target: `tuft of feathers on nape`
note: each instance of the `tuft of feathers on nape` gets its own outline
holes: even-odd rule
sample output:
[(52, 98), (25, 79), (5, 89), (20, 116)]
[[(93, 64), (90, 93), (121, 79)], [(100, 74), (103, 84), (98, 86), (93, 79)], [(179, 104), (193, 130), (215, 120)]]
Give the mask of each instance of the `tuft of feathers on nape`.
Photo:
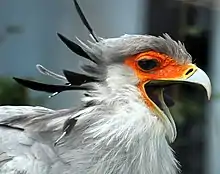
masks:
[[(24, 86), (33, 90), (42, 91), (53, 94), (49, 96), (49, 98), (53, 97), (60, 93), (64, 91), (71, 90), (82, 90), (91, 91), (92, 89), (91, 85), (86, 85), (87, 83), (100, 82), (101, 78), (95, 76), (91, 76), (67, 70), (63, 70), (64, 76), (60, 75), (50, 70), (39, 64), (35, 66), (39, 72), (45, 75), (52, 77), (65, 83), (64, 85), (59, 85), (47, 84), (34, 81), (14, 77), (15, 81)], [(95, 71), (97, 65), (100, 64), (100, 60), (91, 54), (91, 51), (86, 50), (85, 48), (90, 49), (83, 42), (76, 38), (81, 44), (84, 48), (84, 49), (80, 46), (59, 33), (56, 33), (61, 40), (71, 51), (80, 56), (90, 61), (96, 65), (83, 65), (82, 68), (86, 73), (90, 73), (90, 70)], [(86, 27), (90, 33), (90, 37), (96, 42), (104, 39), (97, 37), (95, 33), (86, 18), (84, 14), (77, 1), (73, 0), (77, 11), (83, 23)], [(55, 146), (66, 136), (71, 132), (77, 121), (77, 117), (74, 116), (67, 119), (64, 123), (63, 128), (63, 132), (61, 135), (54, 143)], [(4, 127), (16, 129), (24, 131), (23, 129), (14, 126), (12, 127), (9, 125), (5, 124)], [(95, 73), (91, 73), (92, 75), (97, 74)], [(92, 42), (89, 43), (92, 44)]]
[[(92, 89), (88, 86), (84, 86), (86, 85), (84, 84), (101, 81), (97, 77), (89, 76), (85, 74), (78, 73), (66, 70), (63, 70), (64, 76), (55, 73), (47, 69), (41, 65), (36, 65), (36, 66), (40, 73), (50, 76), (54, 78), (65, 82), (65, 85), (58, 85), (46, 84), (29, 80), (22, 79), (20, 78), (14, 78), (18, 83), (24, 86), (33, 90), (42, 91), (50, 93), (54, 93), (48, 97), (52, 97), (60, 93), (61, 92), (69, 90), (85, 90)], [(77, 37), (77, 39), (81, 44), (84, 48), (84, 49), (80, 46), (59, 33), (57, 33), (58, 36), (61, 40), (71, 51), (80, 56), (87, 59), (96, 64), (94, 65), (82, 66), (82, 69), (89, 73), (91, 69), (95, 69), (92, 71), (95, 71), (97, 63), (98, 64), (100, 64), (100, 59), (97, 59), (92, 52), (89, 47), (80, 40)], [(77, 1), (73, 0), (77, 11), (83, 23), (86, 27), (90, 33), (90, 35), (96, 43), (99, 41), (98, 38), (87, 20), (80, 7)], [(90, 44), (92, 44), (91, 41)]]

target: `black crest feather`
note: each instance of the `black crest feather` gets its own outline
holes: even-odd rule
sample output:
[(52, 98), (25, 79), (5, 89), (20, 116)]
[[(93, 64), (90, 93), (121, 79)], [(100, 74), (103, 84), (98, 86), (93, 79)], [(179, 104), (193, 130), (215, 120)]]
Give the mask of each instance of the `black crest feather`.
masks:
[(81, 85), (87, 83), (93, 82), (97, 82), (98, 80), (97, 78), (93, 77), (78, 73), (66, 70), (63, 70), (63, 72), (68, 81), (68, 83), (69, 81), (71, 85), (77, 85), (75, 86)]
[[(52, 71), (48, 70), (42, 66), (38, 66), (38, 69), (44, 74), (49, 75), (57, 79), (62, 80), (67, 80), (67, 83), (63, 85), (60, 85), (46, 84), (34, 81), (17, 78), (14, 77), (14, 80), (20, 84), (24, 86), (33, 90), (42, 91), (50, 93), (53, 93), (52, 97), (61, 92), (69, 90), (85, 90), (92, 89), (87, 86), (83, 85), (84, 84), (92, 82), (98, 82), (99, 80), (95, 77), (90, 76), (70, 71), (66, 70), (63, 70), (64, 76), (66, 77), (64, 77), (52, 72)], [(79, 45), (68, 39), (66, 37), (59, 33), (57, 33), (58, 36), (64, 43), (69, 49), (78, 55), (87, 59), (97, 64), (97, 62), (90, 57)], [(83, 23), (86, 27), (95, 41), (98, 42), (98, 39), (95, 34), (92, 28), (86, 18), (83, 12), (78, 3), (77, 0), (73, 0), (75, 5), (75, 7)]]
[[(95, 77), (90, 76), (70, 71), (66, 70), (63, 70), (64, 76), (66, 77), (56, 74), (40, 65), (36, 66), (40, 72), (44, 74), (66, 82), (64, 85), (57, 85), (47, 84), (29, 80), (14, 77), (14, 80), (18, 83), (24, 86), (33, 90), (42, 91), (50, 93), (52, 93), (51, 97), (55, 96), (61, 92), (69, 90), (92, 90), (91, 86), (86, 86), (82, 84), (84, 84), (92, 82), (98, 82), (99, 80)], [(89, 56), (80, 46), (59, 33), (57, 33), (58, 36), (64, 43), (69, 49), (78, 55), (83, 57), (97, 64), (99, 64)], [(90, 25), (87, 20), (80, 7), (77, 1), (78, 0), (73, 0), (77, 11), (84, 25), (85, 25), (93, 39), (97, 42), (99, 41)], [(69, 118), (65, 123), (63, 127), (63, 134), (55, 141), (54, 145), (58, 145), (57, 144), (62, 138), (70, 133), (72, 129), (75, 125), (77, 121), (75, 118)], [(82, 66), (85, 67), (81, 69), (87, 70), (91, 70), (86, 72), (91, 72), (93, 75), (97, 73), (93, 70), (92, 66)], [(23, 130), (23, 129), (12, 127), (9, 125), (4, 124), (0, 125), (0, 126), (4, 126), (6, 128), (12, 128), (20, 130), (24, 131)], [(88, 103), (87, 107), (88, 106), (94, 103)]]
[(42, 91), (50, 93), (54, 93), (59, 92), (57, 93), (69, 90), (86, 90), (89, 88), (87, 87), (78, 86), (68, 85), (58, 85), (46, 84), (42, 83), (29, 80), (19, 78), (15, 78), (15, 76), (13, 79), (20, 84), (24, 86), (33, 90)]
[(90, 58), (88, 54), (78, 45), (72, 41), (66, 38), (66, 37), (59, 33), (57, 33), (58, 36), (64, 43), (69, 49), (78, 55), (83, 57), (89, 60), (94, 62), (94, 60)]
[(92, 28), (85, 16), (77, 1), (78, 0), (74, 0), (74, 3), (77, 11), (83, 23), (86, 27), (96, 42), (98, 42), (98, 38), (96, 37), (95, 33)]

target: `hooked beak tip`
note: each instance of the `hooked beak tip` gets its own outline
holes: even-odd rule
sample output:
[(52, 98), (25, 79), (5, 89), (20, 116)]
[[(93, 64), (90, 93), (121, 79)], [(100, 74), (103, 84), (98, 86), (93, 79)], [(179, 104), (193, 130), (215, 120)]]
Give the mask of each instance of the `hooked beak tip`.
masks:
[(197, 69), (194, 74), (184, 81), (191, 83), (197, 84), (203, 86), (206, 91), (208, 99), (209, 100), (210, 100), (212, 91), (211, 83), (209, 77), (207, 75), (202, 69), (198, 68)]

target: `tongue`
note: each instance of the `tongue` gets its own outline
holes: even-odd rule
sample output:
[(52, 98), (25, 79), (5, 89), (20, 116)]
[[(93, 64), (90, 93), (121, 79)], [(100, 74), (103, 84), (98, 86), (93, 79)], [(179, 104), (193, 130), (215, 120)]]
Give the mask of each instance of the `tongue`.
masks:
[(172, 100), (172, 96), (171, 98), (168, 94), (164, 93), (164, 96), (165, 104), (169, 107), (175, 106), (173, 105), (175, 104), (173, 98)]
[[(169, 95), (169, 94), (166, 93), (166, 91), (162, 94), (164, 94), (164, 101), (167, 106), (167, 107), (171, 107), (175, 105), (173, 104), (175, 104), (173, 100)], [(155, 103), (157, 106), (161, 108), (161, 103), (158, 98), (158, 95), (157, 94), (153, 94), (152, 93), (151, 98)]]

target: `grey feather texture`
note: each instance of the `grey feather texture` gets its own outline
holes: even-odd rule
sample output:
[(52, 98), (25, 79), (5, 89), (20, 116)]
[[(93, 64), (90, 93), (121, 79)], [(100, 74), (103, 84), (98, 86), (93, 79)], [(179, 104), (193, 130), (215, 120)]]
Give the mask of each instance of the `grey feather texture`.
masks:
[(104, 39), (99, 42), (95, 43), (88, 42), (90, 46), (88, 46), (83, 43), (83, 44), (85, 51), (89, 53), (89, 54), (97, 59), (100, 59), (100, 62), (108, 64), (120, 62), (123, 62), (124, 59), (135, 54), (148, 51), (155, 51), (161, 53), (162, 53), (173, 58), (179, 62), (181, 64), (188, 63), (192, 61), (192, 59), (190, 55), (186, 50), (184, 46), (181, 42), (177, 42), (172, 39), (168, 34), (164, 34), (164, 37), (159, 37), (148, 35), (124, 35), (118, 38), (114, 38)]
[(89, 41), (88, 45), (87, 45), (81, 41), (82, 47), (87, 54), (91, 56), (93, 60), (97, 61), (97, 64), (88, 64), (81, 67), (84, 71), (97, 77), (101, 80), (106, 79), (107, 67), (113, 65), (122, 64), (125, 59), (136, 54), (149, 51), (155, 51), (166, 55), (176, 60), (180, 64), (188, 64), (192, 62), (192, 57), (187, 51), (184, 45), (179, 41), (177, 42), (172, 39), (168, 34), (164, 34), (163, 37), (158, 37), (150, 35), (124, 35), (117, 38), (113, 38), (103, 39), (98, 42), (93, 43)]
[[(91, 83), (92, 88), (86, 90), (86, 95), (80, 100), (81, 106), (75, 109), (53, 110), (41, 107), (15, 106), (4, 106), (0, 107), (0, 171), (1, 174), (13, 174), (18, 173), (37, 174), (106, 174), (176, 174), (178, 170), (178, 163), (175, 159), (172, 151), (166, 139), (166, 131), (163, 125), (142, 100), (140, 92), (137, 86), (139, 81), (132, 70), (123, 63), (124, 59), (141, 52), (150, 51), (156, 51), (167, 55), (176, 60), (180, 64), (186, 64), (191, 63), (192, 59), (182, 44), (174, 41), (166, 34), (164, 38), (146, 35), (125, 35), (118, 38), (103, 39), (96, 43), (82, 44), (84, 51), (95, 60), (97, 64), (82, 65), (82, 69), (88, 74), (93, 75), (100, 81)], [(66, 124), (75, 124), (64, 138), (54, 147), (54, 143), (63, 133)], [(48, 71), (45, 73), (64, 80), (65, 78)], [(77, 122), (71, 123), (70, 119), (76, 119)], [(24, 129), (24, 131), (15, 129), (12, 127)], [(9, 128), (1, 126), (2, 125), (9, 125)]]

